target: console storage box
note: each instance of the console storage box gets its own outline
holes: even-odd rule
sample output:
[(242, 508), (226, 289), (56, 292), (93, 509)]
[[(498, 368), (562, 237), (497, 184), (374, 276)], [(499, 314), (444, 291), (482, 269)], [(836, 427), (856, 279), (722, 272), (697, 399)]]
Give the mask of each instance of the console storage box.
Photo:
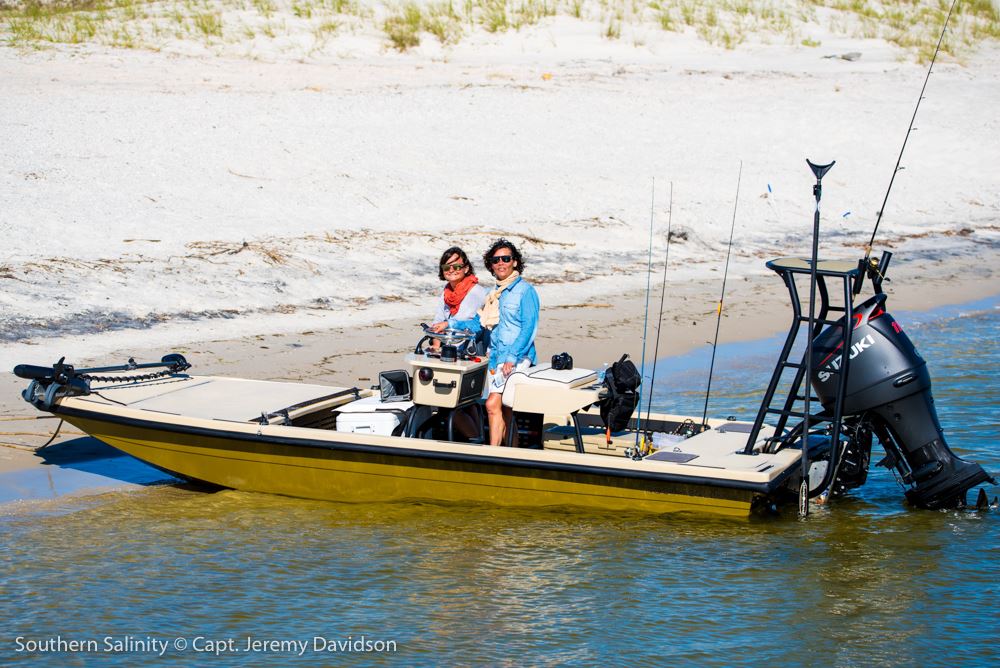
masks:
[[(487, 361), (483, 360), (478, 362), (465, 360), (449, 362), (410, 353), (406, 359), (412, 370), (412, 397), (414, 403), (422, 405), (449, 408), (453, 408), (477, 401), (481, 398), (486, 381)], [(423, 374), (431, 376), (426, 381), (420, 377), (423, 369), (428, 370)]]

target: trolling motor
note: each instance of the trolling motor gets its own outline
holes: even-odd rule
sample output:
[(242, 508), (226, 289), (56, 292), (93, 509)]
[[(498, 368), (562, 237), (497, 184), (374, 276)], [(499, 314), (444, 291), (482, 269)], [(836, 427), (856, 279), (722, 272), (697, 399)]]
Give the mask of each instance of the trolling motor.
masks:
[[(105, 382), (130, 382), (150, 380), (171, 375), (185, 371), (191, 366), (181, 354), (173, 353), (162, 357), (160, 362), (146, 363), (136, 363), (132, 357), (123, 365), (81, 369), (76, 369), (72, 364), (66, 364), (64, 356), (51, 367), (45, 367), (33, 365), (17, 365), (13, 371), (16, 376), (33, 381), (22, 393), (24, 400), (43, 410), (49, 410), (57, 399), (68, 396), (83, 396), (91, 393), (90, 383), (94, 381)], [(130, 376), (117, 376), (103, 377), (94, 374), (113, 372), (128, 372), (160, 367), (161, 371)]]
[[(822, 331), (813, 342), (812, 385), (825, 410), (832, 410), (836, 398), (839, 373), (846, 356), (850, 361), (842, 410), (847, 421), (854, 425), (846, 451), (863, 452), (866, 445), (870, 449), (872, 432), (880, 440), (887, 454), (879, 464), (896, 471), (906, 490), (906, 497), (912, 505), (930, 509), (965, 506), (967, 490), (984, 482), (997, 483), (980, 465), (957, 457), (947, 445), (936, 413), (927, 366), (902, 328), (885, 309), (886, 294), (878, 293), (855, 308), (852, 316), (850, 346), (846, 353), (842, 350), (844, 319)], [(879, 279), (884, 278), (888, 259), (879, 263)]]

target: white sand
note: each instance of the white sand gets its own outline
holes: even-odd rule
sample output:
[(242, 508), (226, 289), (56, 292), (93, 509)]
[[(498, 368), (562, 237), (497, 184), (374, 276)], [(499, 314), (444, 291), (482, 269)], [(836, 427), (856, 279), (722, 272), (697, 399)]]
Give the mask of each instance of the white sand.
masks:
[[(644, 289), (652, 180), (656, 179), (654, 258), (663, 256), (670, 181), (674, 187), (674, 227), (688, 238), (671, 246), (671, 286), (719, 278), (732, 216), (739, 163), (743, 163), (731, 280), (762, 274), (764, 257), (808, 252), (812, 213), (811, 176), (803, 160), (839, 161), (824, 183), (823, 255), (857, 257), (870, 233), (924, 77), (925, 66), (899, 60), (904, 53), (882, 41), (825, 37), (823, 49), (756, 44), (728, 52), (675, 33), (653, 33), (643, 45), (580, 33), (580, 22), (558, 16), (524, 32), (467, 39), (444, 56), (426, 47), (407, 54), (363, 51), (315, 62), (277, 62), (64, 46), (36, 53), (0, 47), (0, 113), (5, 131), (0, 146), (0, 225), (5, 247), (0, 263), (0, 369), (19, 362), (50, 363), (63, 354), (77, 360), (254, 333), (292, 333), (399, 318), (426, 319), (439, 284), (434, 271), (441, 250), (455, 242), (478, 254), (500, 233), (522, 243), (545, 308)], [(979, 272), (993, 272), (1000, 206), (997, 104), (1000, 98), (1000, 51), (988, 43), (959, 64), (947, 58), (936, 67), (885, 216), (879, 242), (905, 243), (907, 260), (944, 259), (963, 264), (976, 253)], [(860, 50), (856, 62), (821, 56)], [(143, 327), (108, 333), (121, 324)]]
[[(614, 340), (617, 324), (634, 321), (643, 304), (652, 182), (657, 179), (653, 242), (654, 276), (661, 274), (671, 181), (675, 190), (673, 229), (668, 309), (674, 322), (697, 328), (713, 319), (740, 160), (743, 167), (727, 313), (740, 324), (723, 330), (723, 338), (759, 335), (779, 328), (760, 300), (783, 304), (784, 294), (762, 267), (767, 257), (808, 252), (812, 215), (811, 178), (803, 158), (839, 161), (825, 182), (823, 255), (857, 257), (866, 242), (925, 74), (910, 54), (880, 40), (839, 38), (818, 23), (801, 25), (823, 48), (762, 43), (763, 34), (731, 52), (693, 37), (628, 23), (629, 39), (602, 39), (595, 23), (556, 16), (521, 31), (492, 35), (479, 31), (446, 50), (429, 38), (406, 55), (387, 50), (384, 35), (355, 30), (304, 62), (273, 45), (254, 55), (270, 62), (213, 56), (187, 42), (170, 43), (162, 53), (62, 45), (38, 53), (0, 47), (0, 110), (7, 130), (0, 145), (0, 225), (6, 249), (0, 264), (0, 370), (19, 362), (50, 363), (64, 353), (74, 360), (121, 360), (128, 354), (284, 333), (298, 341), (332, 327), (360, 329), (338, 334), (333, 356), (348, 356), (370, 322), (401, 323), (400, 341), (412, 338), (412, 325), (428, 317), (437, 290), (435, 263), (442, 248), (459, 242), (476, 254), (501, 233), (521, 243), (551, 321), (601, 324), (580, 341)], [(903, 249), (892, 271), (922, 282), (893, 300), (911, 309), (993, 292), (1000, 188), (996, 114), (1000, 52), (988, 42), (959, 63), (947, 57), (938, 64), (892, 195), (877, 248)], [(675, 338), (673, 353), (705, 341), (700, 332)], [(540, 335), (556, 342), (567, 335), (562, 324)], [(859, 51), (855, 62), (826, 56)]]

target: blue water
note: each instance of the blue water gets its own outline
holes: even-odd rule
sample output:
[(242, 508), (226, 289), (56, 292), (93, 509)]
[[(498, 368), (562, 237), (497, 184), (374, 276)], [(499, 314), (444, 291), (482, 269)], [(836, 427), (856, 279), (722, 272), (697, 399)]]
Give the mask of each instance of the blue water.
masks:
[[(789, 515), (738, 521), (693, 515), (656, 516), (423, 504), (345, 505), (227, 491), (212, 493), (171, 485), (40, 502), (0, 511), (0, 662), (27, 665), (331, 665), (672, 665), (991, 666), (1000, 663), (996, 607), (1000, 594), (1000, 513), (909, 510), (891, 474), (874, 467), (866, 487), (802, 520)], [(997, 414), (1000, 315), (993, 304), (971, 313), (958, 311), (911, 318), (895, 313), (930, 365), (940, 417), (953, 450), (1000, 473)], [(750, 416), (773, 363), (774, 347), (721, 346), (710, 413)], [(665, 363), (657, 373), (667, 392), (653, 394), (661, 409), (701, 412), (705, 371), (691, 358)], [(96, 650), (58, 653), (20, 651), (17, 642), (53, 642), (57, 639), (97, 642)], [(104, 651), (127, 638), (169, 642), (161, 659), (133, 644), (128, 652)], [(305, 650), (245, 651), (247, 639), (306, 642)], [(351, 647), (359, 641), (371, 643), (369, 653)], [(203, 652), (212, 640), (220, 655)]]

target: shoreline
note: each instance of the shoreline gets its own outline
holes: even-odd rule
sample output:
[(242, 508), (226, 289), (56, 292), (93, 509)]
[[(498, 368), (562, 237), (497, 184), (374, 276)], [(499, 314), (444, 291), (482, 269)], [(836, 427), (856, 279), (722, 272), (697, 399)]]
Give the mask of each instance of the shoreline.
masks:
[[(173, 350), (137, 351), (137, 360), (153, 359), (167, 352), (183, 352), (198, 374), (237, 376), (258, 379), (300, 381), (366, 387), (376, 382), (378, 371), (400, 368), (399, 358), (416, 342), (417, 324), (408, 319), (377, 322), (371, 329), (337, 328), (311, 333), (247, 336), (240, 339), (194, 342)], [(44, 455), (34, 450), (50, 438), (57, 421), (36, 412), (19, 398), (25, 382), (8, 372), (0, 373), (0, 475), (6, 486), (25, 488), (28, 500), (94, 493), (154, 483), (166, 476), (144, 465), (117, 478), (101, 478), (98, 471), (89, 476), (57, 465), (65, 457), (105, 459), (121, 473), (121, 465), (135, 460), (85, 436), (66, 423)], [(615, 305), (601, 301), (544, 309), (538, 344), (540, 361), (564, 350), (572, 355), (577, 366), (597, 368), (627, 352), (639, 366), (645, 292), (627, 294)], [(750, 343), (787, 331), (787, 294), (775, 276), (756, 276), (737, 281), (727, 291), (719, 345)], [(715, 285), (699, 281), (667, 296), (658, 362), (684, 355), (709, 344), (715, 328)], [(885, 285), (891, 311), (930, 312), (946, 306), (956, 307), (1000, 298), (995, 282), (988, 280), (959, 280), (954, 275), (928, 279), (916, 290), (912, 284), (924, 269), (900, 264), (895, 275), (898, 293), (891, 282)], [(650, 320), (658, 314), (658, 296), (653, 289), (650, 298)], [(34, 477), (50, 465), (46, 492)], [(651, 353), (656, 330), (650, 327), (647, 342), (647, 354)], [(85, 360), (85, 364), (121, 363), (120, 359)], [(19, 502), (8, 498), (0, 506)], [(60, 484), (68, 491), (58, 492)]]
[[(225, 320), (231, 326), (219, 333), (214, 319), (157, 325), (147, 328), (119, 328), (0, 344), (0, 373), (22, 363), (47, 366), (63, 355), (77, 367), (122, 364), (131, 356), (140, 361), (152, 361), (169, 352), (202, 356), (195, 364), (206, 373), (229, 373), (251, 368), (233, 360), (252, 358), (262, 364), (268, 380), (301, 380), (301, 370), (313, 361), (320, 372), (314, 379), (335, 383), (338, 376), (357, 374), (356, 365), (347, 361), (359, 352), (391, 356), (412, 347), (418, 338), (420, 323), (428, 319), (439, 285), (422, 295), (423, 309), (408, 303), (356, 307), (315, 323), (292, 316), (283, 322), (268, 315), (242, 314)], [(542, 321), (537, 335), (540, 359), (562, 351), (561, 340), (578, 351), (566, 349), (580, 365), (600, 366), (614, 351), (607, 347), (617, 340), (634, 356), (642, 339), (642, 328), (647, 306), (643, 266), (623, 277), (617, 292), (605, 276), (578, 281), (569, 292), (564, 285), (537, 280), (530, 267), (525, 277), (537, 287), (542, 303)], [(894, 252), (914, 260), (893, 260), (883, 290), (889, 295), (889, 307), (904, 310), (926, 310), (939, 306), (973, 301), (1000, 293), (1000, 253), (991, 238), (945, 250), (943, 257), (929, 258), (927, 248), (890, 247)], [(779, 279), (758, 260), (743, 257), (729, 269), (719, 343), (758, 339), (786, 329), (789, 295)], [(668, 267), (663, 313), (665, 356), (678, 355), (710, 342), (715, 330), (716, 310), (723, 282), (722, 267), (699, 266), (685, 281), (677, 278), (679, 272), (689, 273), (684, 259)], [(655, 320), (659, 313), (663, 264), (653, 263), (648, 301), (650, 337), (655, 338)], [(492, 278), (480, 276), (484, 286), (492, 288)], [(231, 331), (254, 333), (230, 336)]]

